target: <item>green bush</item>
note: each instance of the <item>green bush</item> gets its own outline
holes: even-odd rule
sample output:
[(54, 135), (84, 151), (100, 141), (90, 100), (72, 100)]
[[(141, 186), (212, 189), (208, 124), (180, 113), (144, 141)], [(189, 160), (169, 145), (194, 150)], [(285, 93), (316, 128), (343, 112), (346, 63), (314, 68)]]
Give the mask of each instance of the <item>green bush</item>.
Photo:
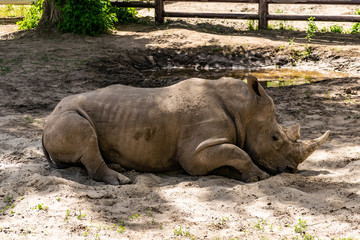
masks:
[(35, 2), (32, 2), (31, 6), (29, 10), (26, 14), (24, 19), (23, 20), (16, 23), (19, 27), (20, 30), (25, 30), (35, 28), (40, 20), (42, 15), (43, 5), (43, 1), (45, 0), (39, 0)]
[(111, 6), (109, 0), (99, 1), (101, 0), (61, 0), (57, 2), (61, 4), (61, 18), (58, 23), (58, 27), (61, 31), (65, 32), (69, 32), (78, 33), (85, 35), (97, 35), (101, 33), (106, 32), (114, 27), (114, 23), (118, 21), (115, 13), (111, 11)]
[(137, 22), (138, 18), (136, 17), (138, 13), (137, 12), (136, 8), (125, 8), (113, 7), (111, 11), (115, 13), (118, 20), (118, 23), (124, 23), (133, 22)]

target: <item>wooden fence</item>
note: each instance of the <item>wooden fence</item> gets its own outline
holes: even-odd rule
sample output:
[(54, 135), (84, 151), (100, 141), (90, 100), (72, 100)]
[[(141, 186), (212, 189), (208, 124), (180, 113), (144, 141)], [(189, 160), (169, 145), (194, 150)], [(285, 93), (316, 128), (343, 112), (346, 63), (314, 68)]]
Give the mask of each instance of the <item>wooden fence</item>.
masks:
[[(275, 14), (269, 14), (269, 4), (309, 4), (344, 5), (359, 5), (360, 9), (360, 0), (155, 0), (155, 2), (145, 1), (120, 1), (112, 0), (112, 4), (119, 7), (155, 8), (155, 20), (159, 23), (163, 23), (165, 17), (192, 18), (212, 18), (235, 19), (244, 19), (259, 20), (259, 29), (266, 29), (268, 26), (268, 21), (273, 20), (307, 21), (310, 17), (314, 17), (316, 21), (351, 22), (360, 22), (360, 15), (323, 15), (317, 14), (307, 15), (295, 14), (297, 15)], [(203, 2), (226, 3), (249, 3), (258, 4), (258, 14), (242, 13), (216, 13), (182, 12), (171, 12), (165, 11), (165, 2)], [(32, 0), (0, 0), (0, 4), (30, 4)]]
[[(259, 29), (267, 29), (269, 20), (279, 20), (302, 21), (307, 21), (310, 17), (314, 17), (316, 21), (350, 22), (360, 22), (360, 15), (322, 15), (318, 14), (306, 15), (296, 14), (298, 15), (274, 14), (269, 14), (269, 4), (313, 4), (336, 5), (359, 5), (360, 9), (360, 0), (155, 0), (155, 3), (147, 2), (148, 6), (143, 6), (147, 8), (151, 7), (155, 8), (155, 20), (159, 23), (163, 23), (165, 17), (192, 18), (211, 18), (234, 19), (246, 19), (259, 20)], [(258, 4), (258, 14), (242, 13), (216, 13), (182, 12), (171, 12), (165, 11), (165, 2), (203, 2), (226, 3), (249, 3)], [(113, 2), (112, 4), (122, 7), (136, 6), (134, 2), (127, 2)], [(142, 7), (143, 2), (138, 2), (137, 7)]]

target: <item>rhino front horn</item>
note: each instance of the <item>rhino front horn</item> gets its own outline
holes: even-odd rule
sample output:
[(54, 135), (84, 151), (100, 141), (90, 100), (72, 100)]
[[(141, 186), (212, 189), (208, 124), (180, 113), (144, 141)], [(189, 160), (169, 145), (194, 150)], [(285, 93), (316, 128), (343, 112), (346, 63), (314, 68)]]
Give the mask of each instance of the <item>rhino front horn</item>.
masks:
[(303, 151), (299, 160), (299, 163), (303, 162), (307, 157), (308, 157), (323, 144), (328, 137), (330, 133), (330, 131), (328, 130), (320, 137), (315, 139), (303, 141), (302, 143)]

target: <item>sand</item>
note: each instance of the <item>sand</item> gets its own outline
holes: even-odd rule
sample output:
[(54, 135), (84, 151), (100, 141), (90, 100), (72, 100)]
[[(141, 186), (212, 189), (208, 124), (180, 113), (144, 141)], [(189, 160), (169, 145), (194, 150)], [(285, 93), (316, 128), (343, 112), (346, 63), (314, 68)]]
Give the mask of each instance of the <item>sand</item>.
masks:
[[(0, 26), (0, 208), (0, 239), (314, 239), (360, 238), (360, 120), (359, 35), (318, 34), (310, 44), (312, 49), (310, 56), (295, 56), (296, 51), (303, 52), (308, 46), (303, 32), (266, 31), (244, 32), (228, 26), (226, 21), (211, 31), (211, 22), (176, 21), (165, 25), (124, 25), (110, 35), (98, 37), (85, 37), (69, 34), (40, 35), (35, 32), (17, 32), (15, 24), (7, 22)], [(294, 174), (280, 174), (263, 181), (248, 184), (218, 176), (190, 176), (182, 171), (156, 174), (131, 171), (123, 173), (133, 180), (133, 184), (121, 186), (111, 186), (90, 180), (85, 170), (76, 167), (59, 170), (50, 168), (43, 155), (41, 148), (41, 132), (48, 116), (62, 97), (118, 83), (144, 87), (165, 86), (187, 78), (171, 73), (162, 77), (146, 73), (145, 69), (158, 69), (164, 66), (183, 66), (203, 69), (221, 67), (242, 66), (246, 68), (279, 67), (283, 69), (305, 69), (319, 71), (337, 71), (347, 76), (331, 75), (322, 82), (277, 88), (266, 88), (274, 100), (279, 123), (286, 125), (298, 122), (302, 125), (302, 139), (315, 138), (330, 129), (331, 135), (324, 145), (299, 166), (299, 172)], [(289, 44), (289, 38), (294, 38), (294, 45)], [(208, 75), (224, 74), (207, 72)]]

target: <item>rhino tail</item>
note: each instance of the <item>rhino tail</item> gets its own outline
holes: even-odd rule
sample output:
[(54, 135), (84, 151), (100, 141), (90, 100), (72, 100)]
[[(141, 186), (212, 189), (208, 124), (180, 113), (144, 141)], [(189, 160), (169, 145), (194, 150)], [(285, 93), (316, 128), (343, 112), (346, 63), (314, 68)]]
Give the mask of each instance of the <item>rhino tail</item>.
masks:
[(57, 163), (54, 161), (53, 160), (46, 149), (44, 145), (44, 134), (42, 134), (42, 147), (44, 155), (51, 167), (58, 169), (62, 169), (67, 168), (73, 166), (69, 164), (65, 164)]

